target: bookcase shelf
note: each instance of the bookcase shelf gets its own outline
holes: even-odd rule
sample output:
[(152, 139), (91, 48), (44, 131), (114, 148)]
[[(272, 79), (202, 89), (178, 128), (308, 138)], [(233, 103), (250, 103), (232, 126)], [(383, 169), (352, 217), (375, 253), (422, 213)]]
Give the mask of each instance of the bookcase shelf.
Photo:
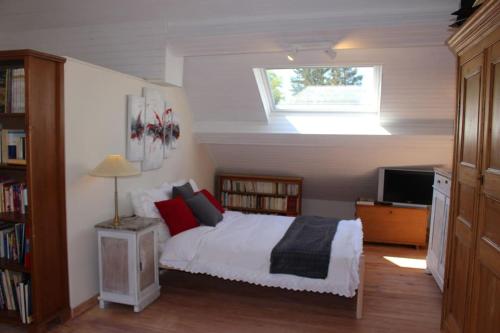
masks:
[(24, 113), (0, 113), (0, 119), (17, 118), (24, 118), (26, 114)]
[(297, 195), (276, 194), (267, 193), (251, 192), (233, 191), (223, 191), (223, 192), (231, 194), (248, 195), (262, 196), (273, 197), (286, 197), (290, 196), (291, 197), (295, 196), (296, 197)]
[(26, 223), (27, 219), (27, 215), (26, 214), (11, 212), (3, 212), (1, 213), (0, 214), (0, 222), (20, 223)]
[[(26, 171), (26, 165), (19, 164), (4, 164), (0, 163), (0, 171), (3, 170), (10, 170), (19, 171), (23, 172)], [(1, 124), (1, 120), (0, 122)]]
[[(16, 272), (28, 273), (31, 271), (23, 265), (16, 262), (0, 258), (0, 269), (4, 269)], [(1, 314), (1, 309), (0, 312)]]
[(0, 310), (0, 323), (7, 324), (15, 326), (18, 326), (23, 325), (21, 319), (20, 321), (19, 315), (17, 311), (9, 310)]
[[(26, 159), (26, 165), (0, 164), (0, 178), (3, 182), (0, 188), (9, 190), (10, 207), (16, 212), (0, 213), (0, 220), (3, 224), (5, 233), (11, 233), (19, 243), (29, 249), (29, 269), (16, 261), (0, 258), (0, 273), (10, 277), (11, 282), (21, 296), (28, 295), (24, 302), (15, 307), (31, 308), (31, 324), (23, 323), (19, 310), (0, 310), (0, 322), (15, 325), (21, 325), (30, 332), (44, 332), (53, 320), (62, 322), (69, 318), (70, 311), (69, 302), (66, 231), (63, 100), (64, 92), (64, 58), (30, 50), (16, 50), (12, 51), (0, 51), (0, 86), (2, 96), (10, 96), (0, 101), (0, 129), (21, 133), (21, 137), (8, 141), (9, 156), (13, 150), (17, 155), (15, 159)], [(35, 230), (37, 237), (31, 237)]]
[(296, 216), (301, 214), (302, 192), (302, 178), (293, 177), (260, 176), (254, 175), (222, 174), (217, 176), (217, 182), (216, 187), (219, 199), (224, 207), (230, 210), (240, 211), (248, 213), (269, 214), (273, 214), (289, 216)]

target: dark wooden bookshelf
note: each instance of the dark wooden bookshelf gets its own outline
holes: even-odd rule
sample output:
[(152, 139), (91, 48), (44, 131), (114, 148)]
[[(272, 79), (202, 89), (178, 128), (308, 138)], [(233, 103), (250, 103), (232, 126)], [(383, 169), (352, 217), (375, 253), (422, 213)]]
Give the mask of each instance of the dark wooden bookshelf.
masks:
[[(301, 214), (302, 194), (302, 187), (303, 179), (299, 177), (266, 176), (237, 174), (219, 174), (216, 178), (216, 188), (220, 201), (226, 209), (244, 212), (246, 213), (267, 214), (290, 216), (296, 216)], [(256, 207), (247, 207), (243, 205), (237, 205), (225, 202), (224, 195), (251, 196), (256, 198)], [(287, 209), (271, 209), (267, 207), (261, 207), (260, 201), (266, 198), (274, 198), (287, 200)], [(247, 182), (253, 183), (254, 190), (250, 191), (229, 189), (224, 189), (224, 182), (229, 182), (233, 183), (234, 181)], [(282, 186), (293, 185), (297, 187), (297, 193), (292, 194), (278, 193), (277, 188), (277, 183)], [(268, 191), (259, 192), (255, 184), (258, 183), (272, 183), (275, 189), (274, 193), (268, 193)], [(288, 202), (294, 202), (294, 205), (289, 205)]]
[(26, 182), (28, 192), (27, 214), (13, 213), (0, 213), (0, 221), (16, 224), (24, 223), (31, 232), (30, 245), (30, 270), (15, 261), (0, 259), (0, 269), (23, 273), (31, 279), (32, 324), (23, 324), (18, 311), (0, 310), (0, 322), (15, 325), (22, 325), (30, 332), (44, 332), (54, 322), (63, 322), (70, 317), (68, 277), (66, 229), (65, 194), (64, 134), (63, 100), (64, 94), (64, 58), (31, 50), (15, 50), (13, 51), (0, 51), (0, 68), (17, 68), (24, 67), (25, 76), (24, 81), (25, 90), (24, 113), (0, 113), (0, 124), (2, 129), (24, 130), (26, 134), (26, 165), (0, 164), (0, 178)]

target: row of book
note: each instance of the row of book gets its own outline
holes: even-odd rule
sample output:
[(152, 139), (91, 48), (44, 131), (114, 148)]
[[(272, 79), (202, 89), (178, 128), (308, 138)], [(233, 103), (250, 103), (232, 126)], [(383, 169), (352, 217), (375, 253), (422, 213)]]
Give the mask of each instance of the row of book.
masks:
[(0, 270), (0, 310), (7, 310), (16, 311), (19, 313), (22, 323), (26, 324), (30, 324), (32, 320), (31, 284), (30, 279), (25, 274), (18, 272), (14, 272), (7, 270)]
[(287, 211), (287, 206), (288, 202), (287, 198), (277, 197), (260, 197), (259, 200), (259, 208), (264, 209), (270, 210)]
[(1, 163), (6, 164), (26, 164), (26, 134), (24, 130), (2, 129), (1, 132), (1, 146)]
[(253, 195), (247, 195), (231, 194), (224, 192), (222, 193), (221, 194), (221, 202), (223, 206), (228, 207), (237, 207), (255, 209), (257, 208), (257, 196)]
[(225, 191), (241, 192), (258, 193), (268, 194), (291, 195), (299, 195), (299, 184), (279, 183), (274, 182), (252, 181), (235, 180), (227, 179), (222, 180), (222, 190)]
[(0, 180), (0, 213), (15, 213), (26, 214), (28, 207), (28, 192), (27, 187), (25, 182), (22, 182), (10, 180)]
[(0, 68), (0, 113), (25, 113), (25, 73), (24, 68), (4, 68)]
[(271, 197), (252, 195), (248, 195), (232, 194), (225, 192), (221, 192), (221, 202), (223, 206), (235, 208), (258, 209), (270, 210), (286, 212), (290, 211), (295, 212), (298, 206), (298, 197)]
[(22, 223), (13, 224), (8, 222), (0, 222), (0, 259), (4, 259), (24, 265), (28, 270), (31, 266), (30, 259), (30, 243), (29, 230), (26, 230), (26, 225)]

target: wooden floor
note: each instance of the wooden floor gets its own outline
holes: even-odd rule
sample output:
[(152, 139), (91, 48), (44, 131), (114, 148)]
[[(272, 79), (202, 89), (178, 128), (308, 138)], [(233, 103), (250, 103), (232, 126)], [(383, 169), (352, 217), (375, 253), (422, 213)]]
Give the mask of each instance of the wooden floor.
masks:
[(156, 302), (139, 314), (133, 313), (132, 308), (120, 305), (113, 305), (104, 311), (96, 307), (84, 314), (51, 331), (51, 333), (71, 333), (166, 332), (302, 332), (439, 332), (441, 295), (433, 279), (421, 269), (399, 267), (383, 258), (387, 256), (421, 259), (425, 259), (425, 250), (416, 250), (411, 248), (369, 245), (365, 245), (366, 267), (366, 283), (364, 317), (361, 321), (354, 318), (354, 304), (347, 302), (337, 302), (337, 298), (330, 295), (285, 291), (280, 289), (259, 287), (243, 283), (231, 282), (205, 276), (176, 272), (168, 272), (162, 275), (162, 295)]

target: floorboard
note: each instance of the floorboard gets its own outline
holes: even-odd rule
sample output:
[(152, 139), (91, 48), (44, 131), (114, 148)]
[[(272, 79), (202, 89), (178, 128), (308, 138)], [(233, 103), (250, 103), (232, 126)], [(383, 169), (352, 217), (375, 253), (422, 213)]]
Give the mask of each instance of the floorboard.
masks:
[(104, 311), (96, 307), (63, 325), (53, 329), (50, 333), (98, 333), (139, 332), (143, 333), (164, 332), (201, 332), (205, 333), (226, 332), (382, 332), (439, 332), (441, 294), (433, 279), (421, 269), (399, 267), (383, 257), (388, 256), (421, 259), (425, 259), (425, 250), (416, 250), (412, 248), (392, 246), (365, 245), (366, 273), (364, 318), (358, 321), (354, 317), (354, 302), (338, 302), (336, 297), (325, 294), (294, 292), (217, 279), (201, 275), (195, 275), (179, 272), (167, 272), (161, 276), (162, 290), (161, 297), (141, 313), (135, 314), (130, 306), (112, 305)]

